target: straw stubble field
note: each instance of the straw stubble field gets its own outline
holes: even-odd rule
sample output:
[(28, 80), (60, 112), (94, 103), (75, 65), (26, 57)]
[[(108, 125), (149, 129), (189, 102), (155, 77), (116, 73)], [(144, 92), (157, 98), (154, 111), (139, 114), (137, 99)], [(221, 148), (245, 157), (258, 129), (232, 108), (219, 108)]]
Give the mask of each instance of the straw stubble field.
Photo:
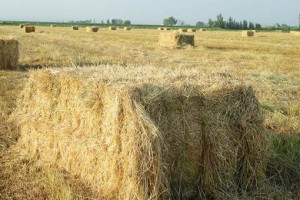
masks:
[[(286, 33), (271, 33), (259, 32), (250, 38), (242, 38), (240, 32), (205, 31), (195, 33), (195, 47), (187, 47), (183, 49), (175, 49), (158, 47), (158, 38), (160, 31), (152, 30), (111, 31), (106, 28), (100, 28), (97, 33), (87, 32), (82, 27), (77, 32), (69, 28), (53, 27), (36, 27), (36, 33), (25, 34), (17, 27), (1, 26), (0, 31), (1, 36), (14, 36), (18, 38), (20, 45), (20, 51), (19, 68), (64, 67), (92, 67), (101, 68), (109, 66), (116, 70), (126, 67), (131, 69), (137, 66), (137, 71), (144, 66), (146, 70), (152, 69), (157, 73), (174, 75), (176, 70), (188, 71), (193, 70), (198, 73), (209, 74), (216, 73), (222, 76), (241, 80), (246, 84), (252, 86), (260, 104), (260, 108), (264, 115), (265, 135), (270, 144), (268, 147), (266, 179), (267, 183), (254, 194), (239, 194), (245, 198), (291, 198), (299, 195), (300, 183), (300, 157), (299, 153), (300, 145), (299, 135), (300, 131), (300, 37)], [(40, 162), (45, 159), (30, 158), (20, 154), (25, 153), (16, 143), (19, 137), (19, 132), (10, 116), (11, 112), (16, 108), (16, 100), (23, 86), (28, 79), (28, 73), (20, 71), (0, 71), (1, 86), (0, 101), (1, 116), (0, 129), (0, 149), (1, 153), (0, 168), (0, 197), (5, 198), (25, 199), (43, 198), (64, 199), (81, 198), (99, 198), (99, 194), (94, 189), (71, 170), (55, 168)], [(223, 198), (234, 198), (224, 191)], [(89, 174), (85, 174), (88, 180), (94, 180)], [(136, 78), (142, 78), (141, 73)]]

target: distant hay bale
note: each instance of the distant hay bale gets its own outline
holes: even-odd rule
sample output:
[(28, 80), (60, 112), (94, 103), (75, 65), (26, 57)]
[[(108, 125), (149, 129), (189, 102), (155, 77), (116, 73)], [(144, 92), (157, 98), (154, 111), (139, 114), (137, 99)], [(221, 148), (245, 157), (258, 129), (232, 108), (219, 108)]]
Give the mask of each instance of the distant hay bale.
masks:
[(158, 31), (159, 29), (161, 31), (165, 29), (162, 27), (158, 27)]
[(166, 27), (165, 26), (164, 30), (167, 31), (172, 30), (170, 28)]
[(94, 26), (90, 27), (86, 27), (86, 32), (96, 32), (100, 29), (97, 27)]
[(300, 31), (290, 31), (290, 33), (296, 36), (300, 36)]
[(55, 25), (51, 24), (50, 26), (51, 28), (56, 27)]
[(275, 32), (280, 33), (282, 33), (282, 30), (275, 30)]
[(205, 196), (211, 199), (223, 199), (221, 194), (229, 194), (253, 187), (257, 188), (264, 175), (265, 149), (266, 145), (263, 134), (263, 119), (259, 109), (259, 105), (252, 89), (238, 80), (217, 75), (200, 74), (198, 70), (190, 70), (154, 69), (150, 67), (101, 66), (96, 68), (76, 69), (56, 69), (55, 74), (48, 70), (32, 71), (18, 102), (18, 106), (12, 117), (20, 127), (20, 138), (17, 144), (29, 158), (38, 160), (41, 164), (56, 166), (79, 179), (100, 193), (103, 199), (201, 199)]
[(196, 29), (190, 28), (186, 30), (188, 31), (186, 32), (196, 32)]
[(129, 30), (127, 31), (131, 30), (131, 27), (124, 27), (124, 30)]
[(200, 32), (205, 31), (207, 30), (204, 28), (200, 28), (199, 30)]
[(187, 32), (189, 30), (182, 28), (177, 30), (179, 31), (177, 32)]
[(188, 45), (194, 46), (194, 35), (181, 34), (174, 32), (170, 33), (160, 33), (159, 38), (159, 45), (163, 47), (170, 47), (179, 48), (183, 46)]
[(20, 24), (19, 27), (20, 29), (24, 28), (24, 24)]
[(254, 31), (246, 30), (247, 31), (242, 31), (242, 37), (250, 37), (254, 36)]
[(35, 31), (35, 27), (33, 26), (25, 26), (24, 29), (26, 33), (36, 32)]
[(0, 39), (0, 70), (5, 70), (10, 69), (8, 70), (17, 69), (19, 56), (19, 42), (15, 39)]
[(250, 30), (253, 31), (255, 33), (258, 31), (256, 30)]
[(72, 26), (72, 30), (79, 30), (79, 27), (77, 26)]
[(111, 26), (107, 29), (112, 30), (117, 30), (117, 27), (113, 26)]

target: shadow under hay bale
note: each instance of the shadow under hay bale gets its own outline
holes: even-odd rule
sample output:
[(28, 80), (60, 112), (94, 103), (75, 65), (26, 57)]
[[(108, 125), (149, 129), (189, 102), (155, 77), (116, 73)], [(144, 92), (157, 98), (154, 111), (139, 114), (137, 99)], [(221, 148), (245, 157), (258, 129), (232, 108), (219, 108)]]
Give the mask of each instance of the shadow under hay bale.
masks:
[(99, 28), (94, 26), (90, 27), (86, 27), (86, 32), (98, 32)]
[(255, 31), (242, 31), (242, 37), (253, 37), (255, 33), (253, 32)]
[(81, 69), (56, 69), (55, 74), (48, 70), (32, 71), (12, 118), (19, 124), (21, 135), (18, 145), (33, 159), (38, 159), (41, 163), (53, 165), (63, 169), (97, 189), (104, 199), (186, 199), (206, 197), (223, 198), (222, 194), (227, 195), (256, 186), (264, 178), (265, 142), (263, 135), (263, 122), (258, 103), (252, 89), (239, 81), (218, 76), (210, 76), (194, 71), (185, 71), (164, 70), (161, 74), (149, 67), (134, 68), (115, 66)]
[(171, 33), (160, 33), (159, 38), (159, 45), (163, 47), (181, 48), (182, 47), (187, 45), (194, 46), (194, 35), (183, 34), (175, 33), (177, 32), (173, 32)]
[(19, 42), (15, 39), (0, 39), (0, 70), (10, 70), (17, 69), (19, 56)]
[(26, 33), (36, 32), (35, 31), (35, 27), (33, 26), (25, 26), (25, 28), (24, 29)]

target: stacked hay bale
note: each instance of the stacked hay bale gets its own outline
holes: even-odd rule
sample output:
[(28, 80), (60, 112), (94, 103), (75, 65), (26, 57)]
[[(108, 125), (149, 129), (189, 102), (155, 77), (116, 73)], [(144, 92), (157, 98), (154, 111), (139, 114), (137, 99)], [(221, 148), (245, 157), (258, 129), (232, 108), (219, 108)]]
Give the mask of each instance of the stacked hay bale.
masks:
[(86, 27), (86, 31), (89, 32), (96, 32), (100, 29), (98, 27), (94, 26), (90, 27)]
[(8, 70), (17, 69), (19, 56), (19, 42), (15, 39), (0, 39), (0, 70), (5, 70), (10, 69)]
[(77, 26), (72, 26), (72, 30), (79, 30), (79, 27)]
[(110, 25), (108, 29), (111, 30), (117, 30), (117, 27), (111, 26)]
[(35, 31), (35, 27), (33, 26), (25, 26), (24, 29), (26, 33), (36, 32)]
[(178, 32), (187, 32), (189, 30), (185, 29), (178, 29)]
[(246, 30), (244, 31), (242, 31), (242, 37), (253, 37), (254, 35), (254, 31)]
[(96, 68), (76, 69), (56, 69), (55, 74), (48, 70), (32, 71), (18, 103), (18, 107), (12, 117), (19, 124), (21, 136), (17, 145), (25, 151), (26, 155), (46, 165), (56, 166), (79, 178), (82, 182), (91, 186), (102, 195), (102, 199), (199, 199), (204, 197), (222, 199), (222, 194), (228, 195), (255, 186), (264, 178), (265, 142), (263, 135), (263, 120), (253, 90), (238, 80), (232, 79), (217, 75), (200, 74), (198, 70), (174, 69), (158, 69), (146, 66), (140, 67), (100, 66)]
[(186, 30), (188, 31), (186, 32), (196, 32), (196, 29), (190, 28)]
[(124, 30), (128, 30), (127, 31), (131, 30), (131, 27), (124, 27)]
[(167, 47), (180, 48), (184, 46), (189, 45), (194, 46), (194, 35), (183, 34), (175, 33), (177, 32), (174, 32), (170, 33), (160, 33), (159, 38), (159, 45), (163, 47)]

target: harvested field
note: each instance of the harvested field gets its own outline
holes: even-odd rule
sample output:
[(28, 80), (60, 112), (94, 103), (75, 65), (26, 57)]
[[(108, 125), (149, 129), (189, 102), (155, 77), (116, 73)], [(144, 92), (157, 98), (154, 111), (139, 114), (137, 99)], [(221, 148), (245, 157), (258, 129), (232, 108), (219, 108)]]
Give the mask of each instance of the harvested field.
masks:
[[(151, 86), (167, 77), (180, 81), (184, 79), (193, 80), (200, 74), (218, 74), (220, 80), (229, 80), (230, 84), (238, 84), (241, 80), (245, 86), (252, 86), (254, 92), (259, 103), (259, 107), (264, 117), (264, 133), (270, 145), (266, 152), (266, 170), (264, 182), (249, 190), (241, 190), (235, 193), (237, 186), (233, 185), (232, 190), (222, 191), (217, 187), (226, 184), (219, 181), (214, 181), (211, 188), (204, 193), (228, 199), (300, 199), (300, 158), (299, 153), (300, 145), (300, 108), (299, 104), (300, 94), (300, 73), (299, 68), (300, 38), (291, 34), (282, 34), (260, 31), (255, 34), (255, 39), (244, 40), (240, 31), (214, 31), (196, 32), (194, 37), (195, 47), (182, 50), (175, 48), (161, 48), (157, 45), (160, 32), (156, 30), (136, 29), (129, 31), (111, 31), (105, 28), (96, 34), (91, 34), (82, 29), (74, 31), (68, 27), (53, 28), (38, 26), (36, 34), (27, 34), (20, 30), (18, 26), (0, 26), (0, 35), (17, 37), (20, 44), (19, 68), (34, 69), (43, 67), (69, 67), (86, 70), (90, 69), (89, 77), (95, 68), (128, 69), (136, 67), (136, 73), (127, 77), (127, 72), (115, 70), (112, 74), (118, 73), (125, 74), (109, 84), (134, 81), (141, 82), (151, 67), (154, 80), (148, 80)], [(69, 170), (68, 165), (60, 167), (53, 163), (53, 158), (47, 163), (44, 155), (38, 159), (32, 159), (28, 154), (31, 150), (40, 148), (35, 146), (22, 148), (22, 140), (24, 145), (30, 139), (21, 139), (19, 129), (12, 120), (11, 114), (16, 108), (18, 96), (24, 85), (28, 84), (28, 72), (12, 71), (0, 71), (0, 199), (99, 199), (99, 187), (93, 186), (94, 177), (82, 173), (80, 166)], [(199, 112), (189, 109), (189, 105), (194, 105), (192, 99), (185, 101), (178, 106), (178, 99), (174, 100), (174, 106), (170, 103), (162, 103), (159, 94), (157, 104), (152, 104), (142, 110), (149, 112), (157, 105), (161, 107), (159, 119), (154, 117), (155, 113), (148, 116), (158, 128), (160, 135), (164, 134), (169, 135), (167, 130), (174, 131), (178, 124), (186, 125), (185, 119), (191, 119), (192, 115), (180, 115), (179, 110), (195, 114)], [(94, 94), (95, 85), (86, 85), (95, 81), (97, 76), (90, 79), (86, 83), (78, 84), (78, 92), (90, 87), (76, 99), (67, 99), (75, 104), (79, 98), (88, 99), (93, 97), (83, 94)], [(85, 79), (75, 73), (69, 73), (65, 69), (48, 77), (57, 77), (54, 82), (60, 80), (60, 74), (66, 74), (67, 78), (74, 77), (69, 84)], [(172, 169), (179, 169), (178, 166), (193, 166), (192, 162), (177, 162)], [(94, 96), (91, 102), (82, 101), (82, 105), (90, 105), (103, 97)], [(193, 196), (196, 190), (192, 189), (190, 195), (188, 190), (181, 190), (181, 194)], [(172, 125), (166, 123), (168, 127), (162, 127), (163, 121), (174, 118)], [(112, 77), (108, 76), (98, 80), (108, 84)], [(81, 126), (91, 123), (86, 121), (77, 128), (85, 133), (88, 131)], [(189, 167), (181, 175), (188, 174), (191, 179), (195, 179), (194, 174), (190, 175)], [(186, 131), (193, 130), (197, 125), (185, 126)], [(170, 88), (162, 86), (167, 92), (173, 90), (175, 86), (171, 85)], [(193, 188), (188, 181), (181, 188)], [(180, 161), (194, 157), (194, 152), (189, 157), (183, 157)], [(164, 179), (175, 181), (171, 185), (175, 186), (178, 179)], [(89, 143), (92, 139), (81, 141), (80, 148), (84, 142)], [(59, 132), (57, 126), (51, 127), (45, 123), (43, 127), (56, 128)], [(78, 133), (69, 129), (65, 129), (67, 133)], [(175, 187), (170, 190), (173, 195), (177, 191)], [(54, 90), (49, 90), (49, 95), (55, 95)], [(49, 135), (35, 135), (39, 137), (52, 137)], [(183, 146), (182, 150), (189, 149), (189, 145)], [(173, 143), (172, 150), (180, 144)], [(42, 126), (38, 119), (35, 126)], [(71, 149), (67, 148), (60, 152), (65, 153)], [(41, 103), (46, 102), (47, 98), (40, 99)], [(40, 91), (45, 90), (43, 81)], [(61, 125), (72, 123), (66, 120)], [(176, 110), (174, 115), (166, 114)], [(226, 163), (233, 163), (231, 157)], [(221, 118), (225, 123), (229, 118)], [(82, 175), (74, 175), (74, 170)], [(229, 183), (237, 183), (228, 178)], [(74, 120), (74, 125), (81, 122)], [(178, 140), (183, 141), (181, 134)], [(182, 176), (182, 180), (186, 180), (186, 176)], [(40, 84), (34, 84), (35, 89)], [(70, 113), (72, 119), (77, 119)], [(74, 136), (70, 134), (65, 139)], [(188, 136), (185, 141), (191, 141)], [(222, 112), (219, 116), (227, 115)], [(59, 84), (52, 87), (59, 88)], [(135, 124), (137, 120), (130, 120)], [(78, 115), (89, 111), (85, 110)], [(231, 171), (226, 174), (230, 177)], [(18, 120), (17, 123), (26, 122)], [(141, 98), (141, 93), (136, 96)], [(116, 108), (114, 103), (111, 108)], [(95, 164), (100, 163), (95, 159)], [(187, 87), (187, 93), (191, 87)], [(47, 153), (53, 155), (53, 151)], [(216, 79), (212, 76), (211, 81)], [(58, 163), (63, 163), (58, 159)]]

